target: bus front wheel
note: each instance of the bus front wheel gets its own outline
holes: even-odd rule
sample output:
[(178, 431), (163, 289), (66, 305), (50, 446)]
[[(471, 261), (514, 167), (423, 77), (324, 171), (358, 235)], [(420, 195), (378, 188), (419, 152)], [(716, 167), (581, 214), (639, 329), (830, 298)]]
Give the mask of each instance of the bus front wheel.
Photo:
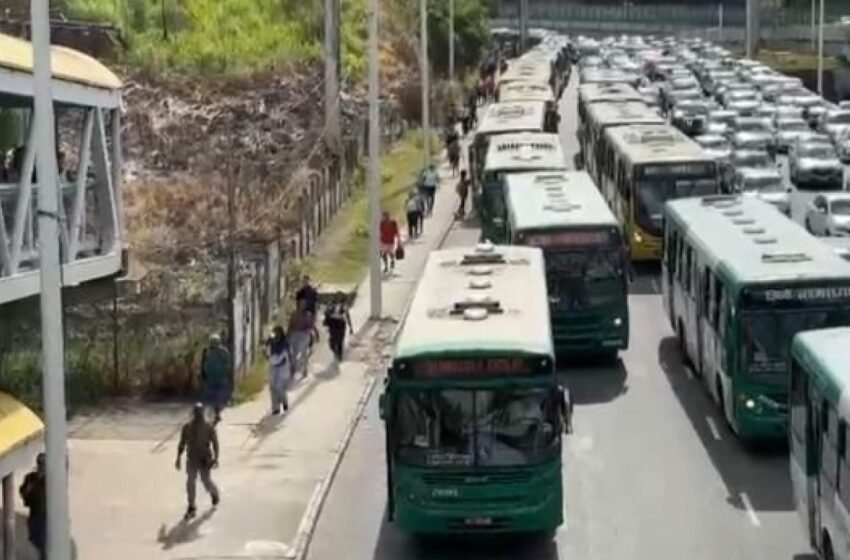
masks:
[(691, 365), (690, 360), (688, 355), (687, 346), (685, 335), (685, 329), (680, 319), (677, 324), (677, 332), (678, 346), (681, 356), (682, 363), (685, 367)]
[(831, 540), (827, 531), (823, 529), (822, 544), (822, 554), (823, 560), (834, 560), (834, 554), (831, 542)]

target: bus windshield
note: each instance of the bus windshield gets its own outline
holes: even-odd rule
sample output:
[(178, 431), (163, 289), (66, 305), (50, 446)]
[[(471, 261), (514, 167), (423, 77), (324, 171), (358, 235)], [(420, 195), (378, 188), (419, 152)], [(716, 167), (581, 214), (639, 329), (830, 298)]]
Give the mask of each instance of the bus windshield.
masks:
[(396, 435), (397, 455), (401, 461), (418, 466), (431, 467), (519, 466), (537, 463), (549, 457), (560, 441), (557, 427), (558, 411), (553, 391), (547, 387), (530, 388), (476, 389), (450, 389), (403, 391), (398, 393), (396, 409)]
[(662, 232), (662, 222), (664, 205), (666, 201), (678, 198), (712, 195), (717, 193), (717, 181), (713, 178), (693, 178), (681, 179), (674, 177), (661, 177), (650, 179), (644, 179), (637, 182), (637, 200), (635, 217), (638, 224), (650, 234), (660, 236)]
[(769, 374), (782, 375), (785, 371), (792, 337), (800, 331), (811, 330), (850, 324), (850, 307), (835, 307), (796, 311), (773, 311), (747, 312), (742, 319), (742, 341), (744, 370), (752, 374)]
[(619, 247), (607, 247), (594, 250), (547, 250), (545, 255), (548, 288), (554, 308), (575, 311), (602, 304), (610, 303), (622, 299), (622, 284), (624, 277), (623, 254)]

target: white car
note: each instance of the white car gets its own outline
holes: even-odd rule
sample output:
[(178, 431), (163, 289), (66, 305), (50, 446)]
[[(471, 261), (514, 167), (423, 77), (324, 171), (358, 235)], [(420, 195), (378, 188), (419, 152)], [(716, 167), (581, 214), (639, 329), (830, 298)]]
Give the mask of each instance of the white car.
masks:
[(815, 235), (824, 236), (834, 236), (841, 237), (850, 236), (850, 193), (831, 193), (818, 195), (809, 203), (805, 219), (806, 229)]

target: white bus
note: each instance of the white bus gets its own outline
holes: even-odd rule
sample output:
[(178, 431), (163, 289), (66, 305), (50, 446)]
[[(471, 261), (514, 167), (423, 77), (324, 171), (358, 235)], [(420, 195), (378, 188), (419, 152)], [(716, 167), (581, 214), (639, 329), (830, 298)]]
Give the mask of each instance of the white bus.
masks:
[(527, 132), (544, 132), (546, 127), (546, 110), (545, 103), (540, 101), (522, 101), (524, 102), (495, 103), (488, 106), (480, 118), (473, 141), (469, 147), (469, 167), (471, 179), (476, 186), (480, 185), (489, 144), (492, 137), (504, 134)]
[[(839, 328), (805, 331), (795, 335), (790, 347), (790, 417), (789, 436), (791, 480), (797, 507), (810, 542), (823, 560), (850, 560), (850, 453), (848, 449), (848, 427), (850, 423), (850, 368), (848, 364), (848, 349), (850, 345), (850, 328)], [(845, 296), (850, 293), (845, 286)]]
[(482, 238), (495, 242), (507, 242), (507, 214), (505, 196), (505, 180), (507, 175), (512, 173), (566, 170), (566, 157), (557, 134), (531, 133), (502, 135), (493, 139), (488, 150), (480, 193), (476, 192), (477, 204), (481, 220)]

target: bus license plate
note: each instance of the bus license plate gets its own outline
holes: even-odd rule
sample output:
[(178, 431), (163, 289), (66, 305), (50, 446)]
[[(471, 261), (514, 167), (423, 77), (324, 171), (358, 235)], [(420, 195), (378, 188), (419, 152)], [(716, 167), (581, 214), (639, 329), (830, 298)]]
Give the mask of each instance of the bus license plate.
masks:
[(480, 517), (476, 518), (466, 518), (464, 521), (466, 526), (487, 526), (492, 525), (492, 518), (486, 517)]

